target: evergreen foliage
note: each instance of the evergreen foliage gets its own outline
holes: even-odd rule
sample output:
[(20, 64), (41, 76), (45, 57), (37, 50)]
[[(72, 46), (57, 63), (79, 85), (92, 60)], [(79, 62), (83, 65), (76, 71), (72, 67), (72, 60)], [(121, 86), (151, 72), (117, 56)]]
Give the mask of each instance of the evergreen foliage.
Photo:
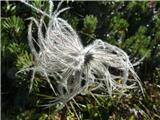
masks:
[[(127, 2), (122, 1), (118, 2), (112, 1), (104, 2), (106, 1), (93, 1), (95, 2), (83, 1), (73, 2), (69, 1), (65, 1), (62, 6), (69, 6), (72, 8), (61, 15), (61, 16), (69, 22), (78, 33), (82, 39), (82, 43), (86, 45), (93, 41), (95, 38), (99, 38), (105, 41), (120, 47), (129, 54), (132, 61), (134, 63), (144, 57), (143, 61), (138, 65), (135, 68), (143, 84), (145, 91), (145, 97), (143, 97), (139, 90), (134, 90), (126, 97), (120, 97), (116, 96), (105, 98), (99, 96), (98, 100), (102, 105), (97, 104), (91, 95), (86, 97), (80, 96), (76, 97), (83, 109), (76, 108), (78, 114), (81, 120), (89, 119), (93, 120), (100, 119), (105, 120), (107, 119), (112, 120), (130, 119), (128, 120), (141, 119), (160, 119), (160, 75), (160, 2), (151, 1), (137, 2), (133, 1)], [(52, 120), (65, 119), (72, 120), (77, 119), (73, 111), (68, 111), (65, 107), (61, 109), (64, 106), (57, 105), (45, 110), (38, 106), (48, 99), (52, 99), (52, 96), (47, 96), (51, 92), (49, 88), (43, 87), (48, 85), (45, 79), (36, 74), (33, 88), (33, 92), (29, 94), (30, 79), (33, 74), (28, 72), (16, 74), (20, 69), (34, 65), (34, 58), (31, 54), (28, 44), (27, 34), (28, 30), (29, 20), (25, 20), (31, 16), (40, 17), (34, 10), (19, 2), (14, 2), (2, 1), (1, 26), (1, 55), (2, 79), (1, 83), (2, 89), (2, 120)], [(34, 1), (32, 4), (48, 12), (49, 7), (48, 3), (44, 1)], [(53, 4), (57, 6), (58, 1)], [(40, 83), (44, 84), (38, 87)], [(36, 33), (36, 29), (32, 32)], [(33, 34), (36, 38), (36, 34)]]

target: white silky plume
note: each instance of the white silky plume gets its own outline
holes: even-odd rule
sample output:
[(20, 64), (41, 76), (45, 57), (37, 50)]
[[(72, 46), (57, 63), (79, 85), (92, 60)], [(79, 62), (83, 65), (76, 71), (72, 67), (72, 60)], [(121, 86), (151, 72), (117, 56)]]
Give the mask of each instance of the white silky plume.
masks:
[[(50, 9), (48, 14), (44, 12), (26, 2), (22, 1), (23, 2), (42, 14), (41, 19), (30, 18), (31, 22), (29, 26), (28, 35), (29, 45), (33, 55), (34, 55), (36, 63), (31, 69), (33, 71), (33, 75), (31, 81), (31, 85), (30, 90), (32, 89), (34, 74), (37, 72), (45, 77), (51, 88), (56, 96), (54, 100), (50, 101), (50, 104), (53, 104), (61, 102), (65, 104), (79, 94), (83, 95), (88, 94), (94, 95), (95, 91), (100, 91), (103, 93), (100, 95), (108, 95), (112, 96), (114, 94), (125, 94), (126, 90), (135, 88), (138, 84), (143, 92), (142, 87), (140, 83), (139, 78), (135, 72), (132, 64), (129, 59), (128, 55), (121, 49), (108, 43), (104, 42), (100, 39), (96, 39), (93, 43), (85, 47), (82, 44), (80, 39), (75, 31), (67, 21), (59, 17), (58, 15), (69, 8), (64, 8), (59, 10), (60, 4), (57, 9), (52, 14), (53, 4), (50, 0)], [(37, 32), (38, 38), (39, 39), (35, 40), (32, 35), (32, 26), (33, 22), (37, 27)], [(49, 22), (47, 26), (44, 20), (44, 16), (47, 16), (49, 18)], [(42, 27), (45, 28), (45, 32), (46, 33), (42, 32)], [(36, 50), (35, 43), (39, 48), (39, 50)], [(51, 81), (50, 78), (54, 78)], [(129, 85), (126, 84), (129, 82)], [(116, 73), (119, 72), (119, 74)]]

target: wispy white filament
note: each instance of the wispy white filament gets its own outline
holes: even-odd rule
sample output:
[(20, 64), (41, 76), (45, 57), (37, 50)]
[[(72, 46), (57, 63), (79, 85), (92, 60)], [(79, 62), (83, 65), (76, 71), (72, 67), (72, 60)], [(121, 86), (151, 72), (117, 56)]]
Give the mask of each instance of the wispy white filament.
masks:
[[(29, 26), (28, 35), (29, 45), (32, 53), (35, 57), (36, 65), (30, 70), (33, 70), (33, 78), (32, 76), (30, 91), (32, 88), (35, 71), (45, 77), (51, 88), (56, 96), (54, 100), (50, 101), (50, 105), (61, 102), (65, 104), (79, 94), (85, 95), (86, 94), (91, 94), (95, 99), (98, 102), (95, 97), (96, 91), (102, 91), (102, 95), (111, 95), (121, 93), (125, 93), (126, 90), (135, 88), (138, 84), (143, 92), (142, 87), (140, 83), (139, 78), (135, 72), (133, 66), (130, 61), (128, 55), (121, 49), (108, 43), (104, 42), (100, 39), (96, 39), (93, 43), (85, 47), (82, 44), (80, 39), (74, 29), (69, 25), (67, 21), (57, 16), (64, 11), (68, 9), (68, 8), (59, 9), (60, 5), (52, 14), (53, 5), (50, 0), (50, 7), (49, 13), (45, 13), (45, 12), (36, 8), (28, 3), (23, 2), (42, 14), (40, 21), (34, 18), (30, 18), (31, 22)], [(36, 24), (38, 30), (37, 31), (38, 38), (39, 39), (35, 40), (32, 35), (32, 23)], [(47, 16), (50, 20), (47, 26), (44, 20), (44, 16)], [(36, 50), (35, 45), (36, 43), (40, 50)], [(45, 35), (42, 31), (42, 27), (45, 28)], [(50, 78), (54, 78), (51, 81)]]

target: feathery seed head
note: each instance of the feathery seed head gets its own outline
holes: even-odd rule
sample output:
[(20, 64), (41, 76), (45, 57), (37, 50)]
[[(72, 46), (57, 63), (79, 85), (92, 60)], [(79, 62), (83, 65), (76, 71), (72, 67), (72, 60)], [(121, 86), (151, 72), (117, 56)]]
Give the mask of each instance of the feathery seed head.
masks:
[[(37, 64), (30, 69), (33, 70), (33, 75), (31, 81), (31, 85), (30, 90), (32, 89), (33, 81), (35, 72), (37, 72), (46, 78), (46, 80), (49, 84), (55, 95), (55, 99), (51, 101), (47, 106), (53, 105), (53, 104), (62, 102), (64, 104), (70, 100), (74, 100), (74, 97), (80, 94), (89, 94), (94, 95), (93, 91), (99, 90), (103, 91), (103, 96), (108, 94), (112, 97), (112, 94), (121, 93), (125, 94), (125, 90), (135, 88), (138, 82), (143, 92), (142, 87), (140, 83), (139, 78), (135, 72), (133, 66), (130, 61), (128, 55), (121, 49), (99, 39), (96, 40), (91, 44), (85, 47), (84, 48), (77, 34), (69, 24), (63, 19), (57, 16), (69, 8), (64, 8), (60, 10), (59, 9), (60, 4), (53, 14), (52, 11), (53, 4), (50, 4), (50, 9), (48, 14), (23, 1), (21, 1), (30, 6), (39, 12), (43, 15), (49, 17), (49, 22), (47, 26), (45, 22), (43, 17), (39, 20), (34, 18), (30, 18), (31, 20), (31, 24), (29, 25), (28, 34), (29, 45), (32, 53), (35, 57), (36, 62)], [(38, 30), (37, 34), (39, 39), (35, 40), (32, 35), (32, 24), (36, 24)], [(39, 52), (35, 48), (34, 43), (36, 43), (39, 48)], [(110, 71), (110, 68), (114, 68), (116, 71), (114, 73)], [(45, 29), (45, 36), (42, 31), (42, 27), (46, 28)], [(54, 80), (50, 81), (50, 77), (54, 78)], [(127, 83), (128, 81), (133, 84), (128, 85)], [(117, 80), (121, 80), (123, 82), (118, 82)], [(116, 72), (120, 72), (118, 76)]]

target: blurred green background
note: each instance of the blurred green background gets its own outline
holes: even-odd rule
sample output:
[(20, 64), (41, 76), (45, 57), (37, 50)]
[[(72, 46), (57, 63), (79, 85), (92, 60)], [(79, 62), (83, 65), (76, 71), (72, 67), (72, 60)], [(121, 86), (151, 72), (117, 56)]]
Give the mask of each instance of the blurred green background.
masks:
[[(117, 2), (111, 1), (107, 2), (103, 1), (91, 1), (83, 1), (73, 2), (65, 1), (61, 7), (71, 6), (71, 9), (63, 13), (61, 17), (67, 20), (77, 32), (85, 46), (90, 43), (92, 43), (97, 37), (107, 42), (115, 45), (121, 48), (129, 54), (132, 64), (145, 56), (144, 60), (138, 66), (134, 67), (142, 82), (145, 92), (145, 97), (143, 97), (141, 93), (136, 91), (130, 91), (128, 97), (119, 98), (118, 96), (113, 96), (113, 98), (105, 97), (107, 98), (99, 97), (98, 99), (101, 104), (100, 106), (95, 102), (93, 98), (89, 96), (76, 98), (79, 102), (83, 104), (83, 109), (77, 109), (78, 114), (82, 120), (143, 120), (160, 120), (160, 2), (156, 1), (145, 1), (141, 2), (129, 1), (131, 2), (123, 1)], [(19, 2), (10, 2), (2, 1), (1, 4), (1, 63), (1, 95), (2, 99), (1, 104), (2, 112), (1, 110), (2, 120), (69, 120), (75, 120), (77, 119), (73, 111), (66, 111), (65, 109), (59, 110), (59, 106), (54, 106), (47, 109), (37, 107), (43, 97), (39, 94), (44, 90), (43, 86), (38, 87), (43, 81), (37, 74), (33, 88), (33, 92), (29, 95), (29, 89), (31, 73), (15, 75), (17, 71), (28, 66), (32, 66), (33, 56), (32, 56), (28, 45), (27, 34), (28, 25), (30, 21), (25, 19), (32, 16), (39, 19), (40, 14), (35, 12), (33, 9)], [(42, 1), (35, 1), (31, 4), (45, 11), (48, 11), (49, 3)], [(50, 92), (48, 89), (45, 89), (46, 94)], [(35, 32), (35, 38), (36, 36), (36, 26), (33, 32)], [(56, 8), (58, 2), (54, 2)], [(48, 83), (43, 83), (45, 87)]]

